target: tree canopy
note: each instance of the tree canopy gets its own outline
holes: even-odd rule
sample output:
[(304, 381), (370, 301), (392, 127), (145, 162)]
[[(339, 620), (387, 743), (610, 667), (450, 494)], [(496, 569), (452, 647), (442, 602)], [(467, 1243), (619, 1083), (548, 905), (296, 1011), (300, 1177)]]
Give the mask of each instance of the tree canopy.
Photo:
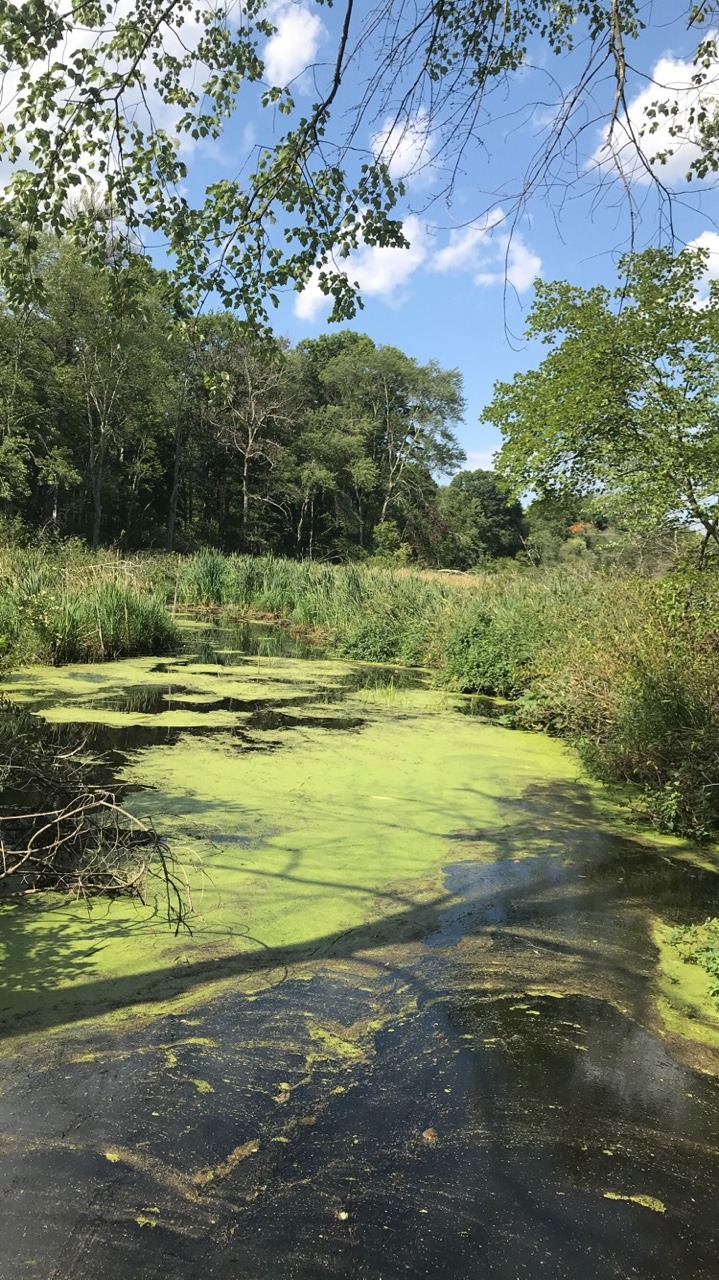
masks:
[(463, 569), (473, 568), (485, 560), (513, 556), (522, 548), (525, 525), (521, 503), (509, 497), (501, 481), (495, 473), (484, 470), (460, 471), (439, 493), (439, 510), (447, 525), (445, 541), (445, 562)]
[(431, 557), (440, 529), (437, 477), (452, 473), (464, 458), (453, 432), (463, 414), (462, 376), (431, 361), (423, 365), (395, 347), (377, 346), (367, 335), (345, 330), (291, 347), (287, 342), (254, 334), (232, 312), (207, 312), (193, 320), (177, 312), (168, 277), (138, 255), (110, 274), (84, 261), (73, 242), (49, 237), (40, 243), (34, 267), (43, 285), (42, 303), (0, 304), (0, 517), (86, 538), (92, 545), (191, 547), (206, 542), (229, 549), (339, 558), (368, 555), (385, 543), (390, 520), (400, 539), (418, 554)]
[[(31, 283), (26, 269), (40, 232), (72, 233), (105, 261), (108, 221), (135, 248), (149, 239), (167, 252), (183, 287), (196, 304), (213, 292), (259, 325), (284, 286), (301, 287), (313, 274), (334, 300), (334, 319), (353, 315), (357, 293), (346, 258), (358, 244), (402, 245), (406, 242), (396, 208), (404, 189), (392, 160), (409, 137), (422, 164), (422, 140), (431, 137), (433, 157), (450, 187), (467, 146), (481, 144), (492, 93), (531, 61), (577, 53), (572, 84), (563, 91), (529, 173), (517, 180), (517, 200), (531, 187), (548, 183), (576, 130), (603, 119), (610, 132), (621, 119), (625, 140), (639, 145), (626, 110), (627, 49), (647, 20), (639, 0), (472, 0), (387, 0), (361, 7), (348, 0), (333, 20), (333, 54), (313, 68), (314, 96), (309, 106), (268, 54), (277, 31), (275, 9), (255, 0), (107, 0), (3, 0), (0, 4), (0, 67), (7, 106), (0, 131), (0, 159), (12, 165), (12, 177), (0, 196), (0, 230), (6, 247), (0, 263), (7, 288), (25, 293)], [(227, 129), (236, 152), (238, 105), (268, 118), (265, 137), (193, 202), (186, 192), (191, 148), (218, 140)], [(703, 176), (717, 168), (717, 117), (712, 94), (699, 95), (688, 120), (676, 118), (658, 86), (646, 133), (666, 117), (678, 138), (690, 123), (700, 142), (694, 170)], [(697, 30), (696, 82), (701, 86), (716, 73), (716, 41), (710, 30), (716, 3), (689, 4), (686, 17)], [(611, 70), (612, 90), (594, 110), (597, 77)], [(304, 0), (309, 21), (330, 8), (323, 0)], [(96, 199), (75, 198), (95, 187)]]
[(511, 383), (498, 383), (482, 418), (500, 428), (505, 438), (498, 459), (499, 470), (516, 493), (602, 494), (620, 512), (624, 524), (641, 530), (672, 522), (702, 528), (707, 544), (719, 545), (719, 283), (710, 282), (706, 298), (701, 292), (706, 263), (706, 251), (685, 251), (675, 256), (664, 250), (650, 250), (623, 261), (626, 283), (612, 293), (602, 287), (585, 290), (562, 282), (538, 283), (526, 333), (552, 348), (538, 369), (517, 375)]

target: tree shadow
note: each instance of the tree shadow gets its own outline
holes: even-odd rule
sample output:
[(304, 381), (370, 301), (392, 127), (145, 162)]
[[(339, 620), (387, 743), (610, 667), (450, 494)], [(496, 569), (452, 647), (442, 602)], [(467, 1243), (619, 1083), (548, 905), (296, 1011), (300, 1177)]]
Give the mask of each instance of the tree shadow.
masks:
[[(349, 878), (329, 880), (303, 873), (301, 850), (290, 850), (281, 869), (248, 868), (247, 876), (371, 897), (376, 907), (371, 919), (341, 932), (332, 930), (286, 945), (268, 945), (250, 936), (217, 934), (195, 959), (190, 955), (134, 976), (92, 976), (88, 973), (109, 929), (132, 945), (132, 937), (147, 926), (147, 912), (138, 911), (136, 921), (113, 921), (111, 910), (98, 924), (97, 946), (58, 914), (58, 926), (36, 928), (37, 911), (49, 909), (36, 903), (5, 904), (0, 911), (0, 926), (5, 947), (3, 983), (8, 997), (0, 1035), (11, 1036), (71, 1023), (112, 1010), (160, 1004), (204, 985), (277, 969), (289, 973), (307, 964), (343, 962), (384, 952), (383, 964), (401, 965), (401, 949), (424, 941), (428, 960), (441, 954), (468, 969), (465, 979), (468, 990), (507, 981), (519, 990), (541, 983), (596, 993), (617, 990), (626, 1004), (641, 1005), (648, 997), (647, 977), (655, 956), (646, 919), (650, 908), (679, 920), (719, 911), (719, 876), (667, 857), (666, 848), (600, 827), (593, 813), (591, 792), (580, 784), (530, 785), (519, 799), (502, 802), (510, 821), (498, 831), (472, 827), (471, 807), (451, 815), (457, 826), (444, 837), (449, 857), (442, 891), (415, 895), (412, 886), (380, 891)], [(211, 955), (228, 941), (243, 948), (231, 955)]]

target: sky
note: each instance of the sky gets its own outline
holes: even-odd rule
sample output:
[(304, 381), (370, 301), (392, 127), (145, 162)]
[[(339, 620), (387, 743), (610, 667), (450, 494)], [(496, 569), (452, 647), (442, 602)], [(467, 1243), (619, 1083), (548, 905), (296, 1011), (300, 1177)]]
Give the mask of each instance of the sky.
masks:
[[(408, 191), (401, 208), (409, 249), (360, 248), (349, 272), (360, 283), (365, 306), (351, 326), (367, 332), (376, 343), (396, 345), (423, 363), (434, 358), (443, 366), (461, 370), (468, 409), (458, 433), (470, 467), (490, 467), (501, 437), (478, 417), (492, 397), (493, 383), (538, 364), (546, 350), (522, 338), (536, 278), (565, 279), (579, 285), (617, 285), (617, 257), (629, 247), (632, 232), (625, 195), (606, 147), (606, 126), (590, 122), (612, 104), (615, 86), (610, 67), (594, 83), (576, 144), (552, 191), (538, 191), (518, 217), (511, 198), (557, 108), (562, 92), (572, 86), (585, 53), (551, 62), (543, 49), (537, 49), (533, 68), (521, 73), (508, 93), (493, 102), (477, 147), (466, 154), (449, 205), (440, 193), (444, 182), (431, 129), (418, 112), (416, 126), (393, 138), (380, 122), (367, 128), (371, 147), (385, 146), (394, 176), (405, 178)], [(641, 129), (645, 108), (658, 98), (677, 102), (681, 118), (697, 95), (691, 90), (692, 55), (698, 37), (676, 18), (677, 0), (658, 0), (644, 8), (649, 28), (628, 48), (627, 100), (631, 124)], [(701, 243), (712, 252), (712, 267), (719, 275), (719, 194), (685, 182), (686, 169), (698, 150), (687, 127), (668, 161), (649, 166), (662, 181), (675, 187), (678, 198), (672, 214), (676, 244)], [(267, 49), (268, 70), (280, 78), (300, 72), (294, 88), (300, 98), (312, 75), (299, 69), (305, 58), (308, 66), (333, 47), (325, 12), (319, 19), (315, 7), (302, 3), (279, 7), (276, 32)], [(649, 172), (635, 161), (620, 120), (613, 142), (637, 211), (634, 235), (637, 249), (667, 236)], [(292, 342), (326, 332), (328, 305), (316, 285), (283, 301), (276, 325)], [(644, 146), (650, 158), (670, 144), (666, 124)]]
[[(636, 215), (632, 231), (639, 249), (669, 235), (667, 207), (660, 207), (651, 173), (676, 189), (671, 228), (677, 245), (701, 243), (712, 252), (712, 270), (719, 276), (719, 194), (684, 180), (687, 168), (697, 151), (690, 126), (670, 145), (666, 121), (645, 145), (648, 158), (672, 145), (672, 158), (641, 166), (627, 143), (626, 123), (621, 113), (609, 149), (605, 121), (616, 91), (612, 65), (606, 64), (579, 98), (573, 136), (563, 156), (556, 155), (544, 180), (520, 205), (516, 194), (586, 62), (587, 45), (558, 59), (537, 43), (525, 67), (489, 99), (448, 192), (447, 173), (451, 157), (425, 107), (416, 101), (402, 130), (392, 128), (392, 67), (384, 68), (385, 99), (379, 96), (354, 133), (355, 146), (388, 161), (393, 178), (405, 180), (406, 192), (397, 209), (409, 247), (396, 249), (362, 246), (349, 258), (348, 274), (360, 284), (364, 307), (350, 327), (368, 333), (377, 344), (393, 344), (423, 363), (432, 360), (462, 372), (467, 404), (465, 419), (458, 432), (470, 467), (489, 467), (500, 436), (477, 418), (492, 396), (493, 383), (538, 364), (545, 349), (526, 345), (523, 332), (536, 278), (568, 280), (578, 285), (617, 284), (617, 258), (630, 246), (629, 190)], [(329, 80), (336, 56), (341, 11), (317, 0), (265, 0), (276, 32), (261, 45), (267, 85), (291, 85), (299, 114), (306, 113)], [(645, 108), (658, 98), (677, 104), (680, 124), (698, 94), (691, 84), (691, 55), (698, 37), (677, 14), (677, 0), (641, 0), (647, 29), (626, 45), (629, 123), (640, 130)], [(208, 143), (183, 140), (188, 199), (199, 202), (205, 185), (237, 173), (256, 147), (272, 142), (273, 115), (243, 90), (222, 138)], [(274, 316), (274, 328), (293, 343), (326, 332), (329, 304), (312, 279), (302, 292), (286, 291)], [(374, 28), (373, 38), (356, 43), (332, 125), (339, 138), (365, 78), (382, 65), (381, 27)], [(149, 94), (157, 122), (173, 132), (173, 109)], [(360, 32), (374, 8), (368, 0), (355, 0)], [(5, 80), (0, 110), (12, 110), (12, 84)], [(116, 0), (116, 12), (128, 11), (134, 0)], [(193, 41), (191, 17), (182, 32), (185, 43)], [(617, 156), (624, 176), (617, 181)]]

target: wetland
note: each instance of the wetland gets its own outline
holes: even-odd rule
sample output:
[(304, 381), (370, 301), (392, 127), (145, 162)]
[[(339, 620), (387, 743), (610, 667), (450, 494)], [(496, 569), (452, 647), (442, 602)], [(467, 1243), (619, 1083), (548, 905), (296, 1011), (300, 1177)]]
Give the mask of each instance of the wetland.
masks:
[(709, 975), (672, 946), (673, 932), (719, 914), (715, 851), (636, 827), (559, 740), (503, 727), (495, 703), (433, 688), (422, 670), (329, 659), (280, 628), (188, 621), (181, 652), (103, 664), (25, 668), (4, 679), (5, 694), (43, 720), (62, 743), (81, 740), (131, 786), (126, 803), (170, 844), (189, 879), (192, 929), (173, 934), (154, 900), (52, 901), (40, 895), (3, 904), (0, 1123), (3, 1279), (112, 1280), (123, 1278), (382, 1276), (717, 1277), (716, 1158), (719, 1135), (719, 1010)]

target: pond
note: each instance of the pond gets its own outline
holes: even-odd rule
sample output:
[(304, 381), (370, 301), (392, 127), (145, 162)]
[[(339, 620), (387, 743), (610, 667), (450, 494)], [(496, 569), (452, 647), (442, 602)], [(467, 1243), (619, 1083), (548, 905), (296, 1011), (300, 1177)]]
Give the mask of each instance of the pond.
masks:
[(53, 725), (62, 742), (83, 740), (134, 787), (127, 802), (167, 837), (188, 875), (193, 897), (192, 933), (173, 935), (156, 903), (26, 901), (1, 907), (0, 1164), (2, 1279), (107, 1280), (358, 1277), (715, 1277), (717, 1271), (716, 1150), (719, 1139), (719, 1010), (696, 966), (660, 964), (667, 927), (719, 914), (714, 856), (630, 827), (561, 743), (493, 722), (491, 704), (440, 694), (421, 672), (331, 661), (301, 649), (282, 630), (187, 625), (185, 651), (173, 658), (16, 673), (5, 691)]

